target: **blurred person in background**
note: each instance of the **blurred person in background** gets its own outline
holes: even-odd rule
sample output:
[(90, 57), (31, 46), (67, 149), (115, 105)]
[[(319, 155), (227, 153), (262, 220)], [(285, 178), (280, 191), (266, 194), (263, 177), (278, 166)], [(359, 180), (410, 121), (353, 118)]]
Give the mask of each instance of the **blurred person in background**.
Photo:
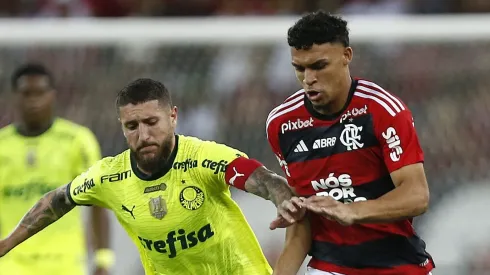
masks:
[[(31, 207), (46, 193), (67, 183), (101, 158), (99, 145), (93, 133), (87, 128), (64, 119), (55, 116), (54, 111), (56, 93), (52, 75), (44, 66), (37, 64), (27, 64), (18, 68), (13, 74), (11, 81), (15, 99), (15, 122), (0, 130), (0, 234), (3, 239), (17, 226), (18, 222)], [(0, 274), (33, 275), (65, 274), (76, 275), (87, 274), (87, 258), (88, 252), (95, 249), (96, 270), (88, 274), (106, 275), (115, 255), (108, 248), (108, 218), (104, 209), (92, 206), (88, 234), (84, 234), (84, 228), (80, 209), (71, 213), (59, 223), (50, 227), (46, 230), (23, 244), (15, 251), (0, 260)], [(19, 226), (29, 231), (36, 230), (24, 220)], [(51, 214), (45, 214), (40, 220), (53, 218)], [(86, 239), (87, 235), (94, 244), (89, 246)]]
[(286, 245), (276, 265), (275, 275), (296, 274), (308, 253), (312, 256), (307, 274), (312, 275), (328, 274), (365, 275), (379, 274), (388, 275), (428, 275), (435, 266), (431, 257), (426, 251), (425, 242), (416, 235), (411, 219), (424, 213), (429, 204), (429, 192), (423, 164), (424, 157), (414, 126), (411, 112), (402, 101), (373, 82), (351, 77), (349, 68), (353, 55), (349, 42), (347, 22), (342, 19), (321, 11), (305, 15), (288, 30), (288, 43), (291, 48), (292, 64), (303, 89), (293, 94), (269, 114), (266, 124), (268, 140), (291, 186), (302, 199), (298, 205), (308, 209), (308, 218), (288, 228), (286, 232)]

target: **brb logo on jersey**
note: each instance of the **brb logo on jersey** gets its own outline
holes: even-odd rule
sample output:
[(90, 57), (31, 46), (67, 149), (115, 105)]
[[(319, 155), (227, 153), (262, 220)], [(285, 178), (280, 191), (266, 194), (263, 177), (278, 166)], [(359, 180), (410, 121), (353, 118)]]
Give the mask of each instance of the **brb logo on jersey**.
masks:
[(327, 138), (323, 138), (315, 140), (313, 145), (313, 149), (319, 149), (331, 147), (335, 146), (336, 141), (336, 137), (331, 137)]
[(399, 137), (396, 132), (396, 131), (393, 127), (389, 127), (386, 131), (382, 133), (383, 138), (385, 139), (390, 150), (390, 157), (393, 162), (396, 162), (400, 160), (400, 157), (403, 152), (403, 150), (401, 147), (401, 142)]
[(138, 236), (139, 240), (144, 248), (150, 251), (155, 251), (164, 254), (168, 253), (168, 258), (175, 258), (177, 254), (176, 242), (180, 243), (181, 250), (185, 250), (191, 248), (195, 246), (199, 243), (203, 243), (215, 235), (215, 233), (212, 229), (210, 224), (208, 223), (201, 228), (197, 231), (187, 232), (183, 229), (179, 229), (176, 231), (172, 231), (167, 234), (166, 240), (152, 240), (148, 239)]
[(313, 126), (313, 118), (312, 120), (311, 116), (309, 120), (302, 121), (302, 120), (298, 118), (296, 121), (293, 121), (289, 120), (289, 121), (282, 124), (281, 127), (282, 134), (283, 134), (288, 131), (301, 129), (311, 127)]
[(356, 196), (355, 191), (353, 186), (352, 188), (352, 180), (350, 174), (341, 174), (336, 177), (334, 173), (330, 173), (328, 177), (324, 179), (315, 180), (311, 181), (312, 186), (315, 191), (321, 191), (315, 195), (320, 196), (329, 196), (338, 201), (342, 201), (347, 204), (348, 203), (368, 200), (364, 197), (360, 197)]
[(203, 205), (205, 198), (205, 196), (202, 190), (197, 187), (193, 186), (189, 186), (185, 188), (180, 192), (180, 194), (179, 199), (182, 206), (186, 209), (191, 210), (195, 210), (199, 208)]
[(362, 126), (358, 126), (354, 124), (346, 124), (344, 129), (341, 133), (340, 139), (343, 145), (346, 146), (348, 151), (359, 149), (363, 147), (365, 144), (360, 142), (361, 138), (361, 134), (360, 134), (363, 128)]

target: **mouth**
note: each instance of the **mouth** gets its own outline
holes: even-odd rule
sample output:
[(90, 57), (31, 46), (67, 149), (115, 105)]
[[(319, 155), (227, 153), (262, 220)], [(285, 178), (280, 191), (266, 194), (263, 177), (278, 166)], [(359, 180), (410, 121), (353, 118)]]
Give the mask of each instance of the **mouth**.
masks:
[(149, 153), (154, 151), (158, 148), (157, 147), (156, 145), (149, 145), (147, 146), (141, 147), (138, 151), (141, 153)]
[(320, 99), (321, 95), (321, 93), (317, 91), (313, 90), (310, 90), (306, 91), (307, 96), (310, 101), (316, 101)]

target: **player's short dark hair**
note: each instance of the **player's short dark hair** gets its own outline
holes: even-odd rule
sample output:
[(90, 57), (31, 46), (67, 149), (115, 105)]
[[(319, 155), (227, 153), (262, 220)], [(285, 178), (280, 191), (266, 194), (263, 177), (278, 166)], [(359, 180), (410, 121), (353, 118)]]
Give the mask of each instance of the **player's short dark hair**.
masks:
[(33, 76), (35, 75), (46, 76), (51, 86), (53, 85), (53, 78), (51, 72), (44, 66), (40, 64), (36, 63), (28, 63), (18, 67), (13, 73), (11, 77), (11, 86), (14, 91), (17, 87), (19, 79), (24, 76)]
[(152, 79), (146, 78), (141, 78), (131, 82), (121, 90), (119, 92), (116, 99), (116, 108), (130, 104), (139, 104), (154, 100), (158, 100), (160, 104), (166, 104), (172, 107), (172, 102), (170, 93), (163, 83)]
[(346, 47), (349, 47), (349, 31), (347, 27), (347, 22), (340, 17), (332, 15), (331, 14), (320, 10), (316, 12), (310, 13), (305, 15), (294, 24), (288, 31), (288, 45), (297, 49), (310, 49), (315, 44), (320, 45), (326, 43), (339, 43)]

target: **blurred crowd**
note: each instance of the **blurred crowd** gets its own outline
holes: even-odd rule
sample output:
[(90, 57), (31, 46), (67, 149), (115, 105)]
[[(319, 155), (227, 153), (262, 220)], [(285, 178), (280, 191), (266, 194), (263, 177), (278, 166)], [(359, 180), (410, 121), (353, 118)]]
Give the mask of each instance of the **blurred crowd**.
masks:
[(474, 13), (490, 11), (490, 1), (480, 0), (187, 0), (183, 1), (177, 0), (18, 0), (16, 1), (0, 1), (0, 16), (9, 17), (105, 17), (150, 16), (205, 16), (228, 15), (267, 15), (290, 14), (300, 14), (304, 12), (320, 9), (347, 14), (376, 14), (387, 13), (391, 14), (424, 13)]

